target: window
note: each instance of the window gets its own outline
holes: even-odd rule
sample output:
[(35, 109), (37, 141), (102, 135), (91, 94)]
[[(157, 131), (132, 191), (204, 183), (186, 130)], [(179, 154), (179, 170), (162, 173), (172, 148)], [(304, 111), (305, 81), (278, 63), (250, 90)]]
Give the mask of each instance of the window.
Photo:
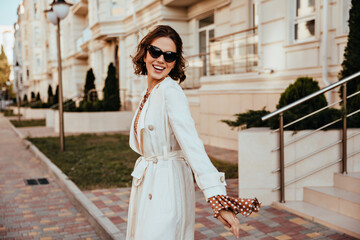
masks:
[(293, 40), (296, 41), (300, 41), (310, 39), (314, 37), (315, 37), (315, 26), (316, 28), (315, 19), (315, 15), (316, 11), (315, 0), (296, 0), (295, 9), (295, 15), (293, 29), (294, 29), (293, 34)]
[[(209, 52), (209, 47), (210, 39), (214, 38), (215, 37), (214, 30), (214, 14), (199, 20), (199, 54), (205, 54), (210, 53)], [(203, 75), (207, 75), (208, 69), (208, 56), (204, 55), (203, 61), (204, 65), (203, 70)]]
[(39, 27), (35, 27), (34, 29), (35, 39), (35, 46), (38, 47), (40, 46), (40, 29)]
[(39, 13), (38, 8), (36, 3), (34, 3), (34, 15), (35, 19), (39, 19)]

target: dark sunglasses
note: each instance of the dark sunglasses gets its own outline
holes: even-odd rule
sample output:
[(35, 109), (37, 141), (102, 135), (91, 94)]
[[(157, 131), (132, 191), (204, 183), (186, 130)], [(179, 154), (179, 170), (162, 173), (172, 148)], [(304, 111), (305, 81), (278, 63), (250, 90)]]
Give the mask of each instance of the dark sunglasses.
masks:
[(155, 46), (151, 45), (149, 45), (148, 50), (149, 54), (155, 59), (159, 58), (162, 54), (164, 56), (164, 60), (169, 63), (170, 63), (176, 60), (177, 58), (177, 53), (169, 51), (165, 52), (164, 52), (159, 48)]

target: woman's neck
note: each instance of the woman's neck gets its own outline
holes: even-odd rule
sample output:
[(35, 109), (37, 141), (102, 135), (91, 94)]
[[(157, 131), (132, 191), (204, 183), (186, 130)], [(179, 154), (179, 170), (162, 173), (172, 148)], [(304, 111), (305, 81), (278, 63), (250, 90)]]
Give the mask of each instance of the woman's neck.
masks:
[(160, 80), (149, 79), (148, 77), (147, 82), (147, 92), (151, 92), (154, 87), (159, 83), (165, 79), (166, 78), (164, 78)]

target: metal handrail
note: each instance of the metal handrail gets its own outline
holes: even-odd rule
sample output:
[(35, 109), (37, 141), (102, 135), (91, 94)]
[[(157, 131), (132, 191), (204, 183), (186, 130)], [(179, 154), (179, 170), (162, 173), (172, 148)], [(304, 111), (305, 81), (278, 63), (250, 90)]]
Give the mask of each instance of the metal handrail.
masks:
[[(284, 124), (284, 129), (285, 128), (294, 124), (309, 117), (318, 113), (339, 103), (343, 101), (341, 100), (343, 99), (339, 100), (318, 110), (311, 113), (289, 123), (285, 125)], [(358, 91), (354, 93), (348, 96), (347, 95), (347, 99), (351, 99), (350, 98), (355, 96), (359, 94), (360, 94), (360, 91)], [(272, 133), (280, 131), (279, 130), (279, 128), (274, 130), (273, 129)]]
[[(280, 172), (279, 176), (280, 187), (273, 189), (276, 190), (280, 189), (280, 202), (285, 202), (285, 186), (298, 181), (310, 175), (336, 163), (340, 161), (342, 162), (342, 172), (347, 174), (347, 157), (348, 159), (347, 150), (347, 118), (352, 116), (360, 112), (360, 109), (356, 110), (349, 114), (347, 114), (347, 99), (359, 94), (359, 92), (355, 92), (349, 96), (346, 96), (347, 92), (347, 88), (346, 83), (355, 78), (360, 77), (360, 72), (358, 72), (337, 82), (315, 92), (307, 96), (281, 108), (261, 118), (263, 121), (267, 120), (272, 117), (279, 115), (279, 130), (275, 130), (279, 132), (279, 147), (271, 151), (275, 151), (279, 150), (279, 160)], [(298, 141), (315, 133), (333, 124), (342, 121), (342, 155), (341, 159), (312, 171), (309, 173), (290, 181), (290, 182), (285, 183), (285, 167), (289, 166), (289, 164), (285, 165), (285, 159), (284, 148), (288, 145)], [(343, 113), (341, 118), (325, 125), (311, 132), (305, 134), (290, 141), (285, 144), (284, 139), (284, 112), (291, 109), (296, 106), (302, 103), (320, 95), (333, 89), (342, 85), (342, 111)], [(292, 122), (287, 124), (285, 127), (289, 126), (328, 108), (340, 102), (339, 100), (338, 102), (327, 106), (315, 111)], [(300, 160), (294, 160), (296, 161), (291, 163), (294, 164), (308, 157), (307, 155)], [(308, 154), (309, 156), (316, 154), (317, 153)], [(320, 149), (321, 152), (325, 149)]]
[[(294, 179), (287, 182), (283, 185), (287, 186), (298, 181), (307, 177), (314, 174), (314, 173), (318, 172), (335, 164), (342, 161), (341, 157), (340, 159), (337, 160), (329, 163), (310, 172)], [(281, 187), (279, 186), (275, 188), (271, 191), (276, 191), (280, 189)]]
[[(332, 147), (342, 142), (342, 140), (339, 140), (326, 146), (316, 151), (314, 151), (306, 155), (284, 165), (286, 167), (287, 167), (291, 166), (308, 158), (319, 153)], [(348, 140), (360, 134), (360, 130), (359, 132), (353, 134), (348, 137), (347, 140)], [(280, 168), (276, 168), (278, 169), (273, 170), (272, 173), (276, 173), (276, 172), (280, 171)], [(350, 156), (351, 155), (347, 156), (350, 157)]]
[(268, 114), (261, 118), (263, 121), (268, 120), (268, 119), (286, 111), (306, 101), (324, 93), (333, 89), (346, 83), (356, 77), (360, 76), (360, 72), (358, 72), (354, 74), (341, 80), (315, 92), (303, 98), (296, 101), (277, 110), (269, 114)]

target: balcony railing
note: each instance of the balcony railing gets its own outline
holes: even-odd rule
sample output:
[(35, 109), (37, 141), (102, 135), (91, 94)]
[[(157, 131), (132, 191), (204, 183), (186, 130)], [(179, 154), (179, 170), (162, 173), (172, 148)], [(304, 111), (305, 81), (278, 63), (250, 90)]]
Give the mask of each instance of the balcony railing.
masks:
[(188, 63), (188, 65), (186, 69), (186, 73), (187, 79), (182, 83), (182, 87), (186, 89), (193, 88), (199, 88), (200, 86), (200, 78), (205, 75), (206, 75), (205, 69), (206, 63), (206, 57), (209, 55), (204, 53), (204, 54), (191, 55), (191, 56), (186, 57), (186, 59)]
[(231, 34), (219, 37), (214, 38), (210, 40), (209, 53), (210, 51), (209, 60), (209, 71), (210, 75), (232, 74), (250, 72), (255, 71), (258, 65), (258, 48), (257, 50), (258, 41), (257, 28), (255, 27)]
[(87, 27), (87, 28), (83, 30), (82, 34), (76, 41), (76, 51), (78, 52), (82, 51), (81, 45), (82, 45), (91, 39), (91, 32), (89, 27)]

